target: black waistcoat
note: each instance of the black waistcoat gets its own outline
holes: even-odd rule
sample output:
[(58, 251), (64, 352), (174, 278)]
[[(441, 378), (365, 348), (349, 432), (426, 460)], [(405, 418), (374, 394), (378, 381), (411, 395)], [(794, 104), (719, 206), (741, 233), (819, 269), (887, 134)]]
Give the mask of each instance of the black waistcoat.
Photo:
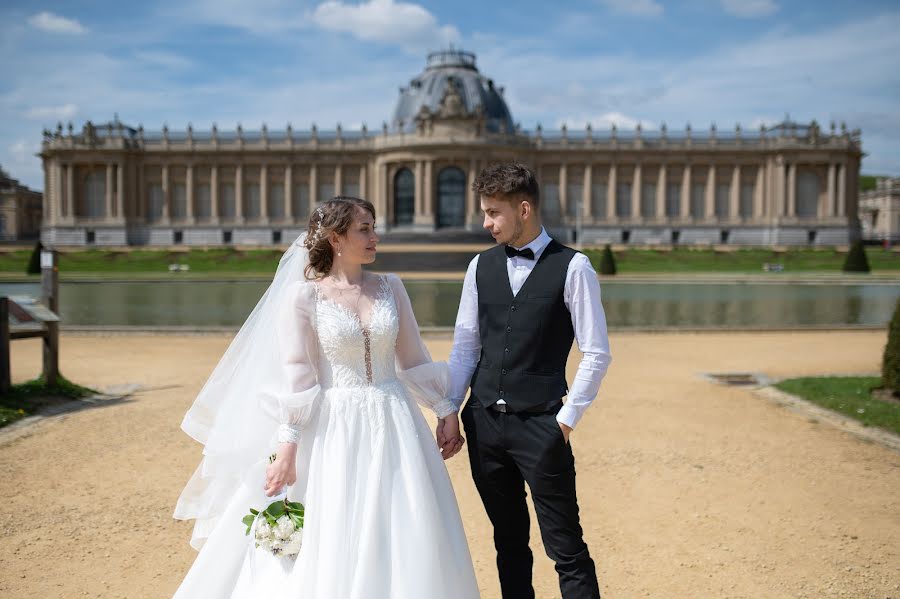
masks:
[(518, 294), (514, 297), (510, 286), (504, 246), (500, 245), (480, 254), (476, 270), (479, 328), (482, 347), (480, 358), (471, 382), (472, 395), (487, 407), (502, 398), (514, 410), (523, 410), (561, 398), (568, 392), (565, 376), (565, 366), (574, 338), (570, 313), (564, 302), (564, 291), (568, 264), (576, 252), (552, 239), (542, 253)]

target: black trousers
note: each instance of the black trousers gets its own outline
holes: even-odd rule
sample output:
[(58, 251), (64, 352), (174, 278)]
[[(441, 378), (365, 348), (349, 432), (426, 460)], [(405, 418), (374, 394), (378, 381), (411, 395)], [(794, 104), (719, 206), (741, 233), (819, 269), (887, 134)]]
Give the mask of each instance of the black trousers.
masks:
[(574, 458), (553, 413), (502, 413), (482, 406), (476, 398), (470, 398), (461, 414), (474, 481), (493, 526), (499, 576), (503, 599), (534, 599), (532, 576), (533, 557), (528, 545), (530, 521), (526, 503), (525, 482), (530, 489), (546, 553), (556, 564), (563, 599), (598, 599), (600, 595), (594, 563), (584, 542), (576, 496)]

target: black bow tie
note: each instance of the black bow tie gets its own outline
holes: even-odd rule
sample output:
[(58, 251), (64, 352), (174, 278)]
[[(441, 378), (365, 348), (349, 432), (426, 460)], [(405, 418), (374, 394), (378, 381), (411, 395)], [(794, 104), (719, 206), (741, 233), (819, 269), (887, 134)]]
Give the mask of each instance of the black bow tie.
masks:
[(516, 256), (524, 258), (530, 260), (534, 260), (535, 256), (533, 251), (529, 248), (518, 250), (508, 245), (505, 248), (506, 255), (511, 258)]

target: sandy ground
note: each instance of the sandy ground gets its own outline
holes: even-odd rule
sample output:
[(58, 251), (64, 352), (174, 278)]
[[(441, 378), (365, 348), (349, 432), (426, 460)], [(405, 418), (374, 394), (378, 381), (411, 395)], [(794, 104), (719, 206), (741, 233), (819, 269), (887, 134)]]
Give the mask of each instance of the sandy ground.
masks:
[[(876, 372), (886, 338), (882, 331), (849, 332), (656, 334), (616, 333), (610, 338), (615, 359), (598, 399), (573, 436), (583, 525), (606, 598), (831, 597), (900, 599), (900, 455), (774, 405), (744, 389), (715, 386), (697, 375), (708, 371), (754, 371), (774, 377), (814, 374)], [(196, 554), (188, 544), (192, 522), (174, 521), (171, 516), (177, 496), (199, 460), (200, 447), (178, 429), (183, 414), (231, 338), (227, 336), (101, 336), (66, 334), (62, 340), (62, 372), (77, 382), (97, 387), (134, 383), (150, 388), (124, 401), (45, 419), (17, 438), (0, 441), (0, 597), (93, 597), (154, 598), (171, 596)], [(465, 455), (447, 463), (456, 488), (483, 597), (499, 598), (490, 528), (470, 478)], [(539, 599), (559, 597), (555, 573), (541, 546), (534, 525), (535, 583)], [(20, 382), (39, 372), (39, 345), (30, 340), (13, 343), (13, 379)], [(428, 342), (436, 359), (447, 358), (449, 341)], [(570, 376), (578, 357), (571, 356)]]

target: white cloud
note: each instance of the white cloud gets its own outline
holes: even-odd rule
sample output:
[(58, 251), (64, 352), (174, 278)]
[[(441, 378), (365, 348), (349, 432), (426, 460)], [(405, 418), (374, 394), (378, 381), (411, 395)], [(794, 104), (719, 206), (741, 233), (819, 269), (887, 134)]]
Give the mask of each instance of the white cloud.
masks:
[(440, 26), (433, 15), (420, 5), (388, 0), (372, 0), (356, 5), (346, 4), (338, 0), (328, 0), (316, 8), (312, 17), (317, 25), (326, 30), (349, 33), (361, 40), (397, 44), (412, 51), (445, 46), (458, 40), (460, 36), (456, 28), (448, 25)]
[(560, 119), (556, 122), (556, 126), (560, 127), (565, 124), (569, 130), (582, 130), (589, 123), (593, 129), (600, 130), (611, 129), (614, 124), (618, 129), (634, 130), (639, 122), (644, 130), (655, 129), (654, 125), (649, 125), (646, 121), (626, 115), (620, 112), (613, 111), (594, 116), (571, 118)]
[(29, 24), (34, 27), (41, 30), (53, 33), (76, 34), (82, 34), (87, 32), (87, 29), (76, 20), (63, 17), (47, 11), (44, 11), (34, 15), (28, 19)]
[(601, 3), (614, 13), (643, 17), (657, 17), (663, 14), (664, 8), (660, 3), (655, 0), (600, 0)]
[(735, 16), (745, 18), (755, 18), (767, 16), (773, 14), (779, 10), (779, 5), (773, 0), (721, 0), (722, 8), (728, 13)]
[(158, 66), (170, 69), (182, 69), (187, 68), (193, 65), (192, 61), (180, 55), (174, 53), (162, 51), (142, 51), (135, 54), (135, 58), (148, 65), (154, 66)]
[(43, 121), (63, 121), (71, 119), (77, 114), (77, 105), (70, 103), (57, 106), (38, 106), (28, 109), (24, 116), (29, 119)]

